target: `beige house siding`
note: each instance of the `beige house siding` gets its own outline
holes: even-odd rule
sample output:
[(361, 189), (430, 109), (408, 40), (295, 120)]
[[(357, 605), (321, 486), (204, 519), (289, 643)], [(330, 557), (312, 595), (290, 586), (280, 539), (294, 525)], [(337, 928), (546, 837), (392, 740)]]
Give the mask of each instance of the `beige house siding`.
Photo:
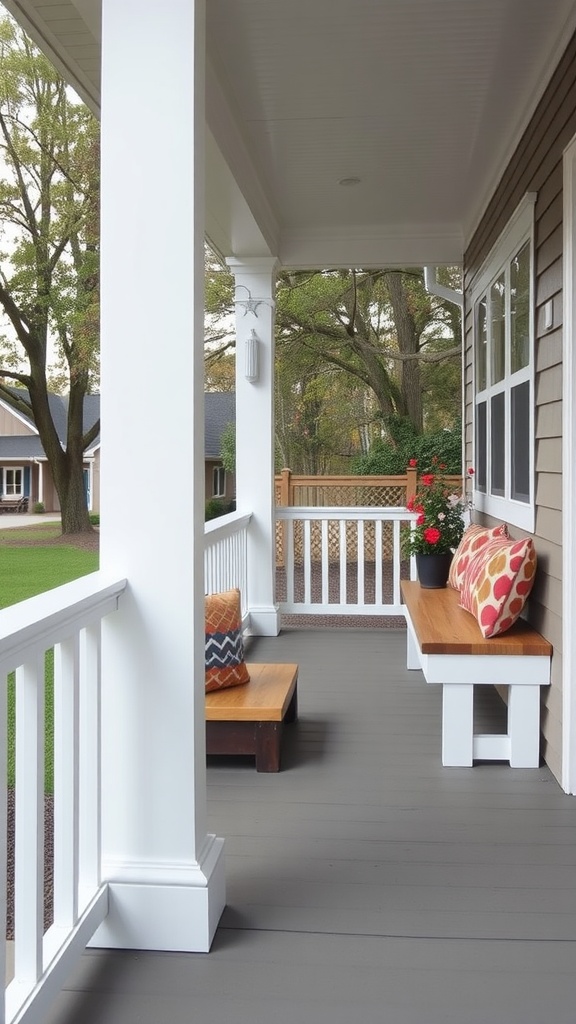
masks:
[[(544, 757), (557, 778), (561, 777), (562, 745), (562, 327), (563, 151), (576, 132), (576, 38), (573, 38), (465, 253), (464, 289), (465, 293), (464, 335), (465, 339), (464, 371), (465, 375), (465, 445), (467, 462), (472, 464), (473, 440), (472, 413), (472, 313), (470, 297), (479, 269), (526, 192), (536, 192), (535, 219), (535, 390), (536, 414), (535, 425), (536, 519), (534, 535), (538, 556), (538, 573), (528, 610), (529, 619), (554, 645), (551, 689), (545, 693), (542, 720)], [(543, 305), (551, 300), (553, 304), (553, 329), (546, 332), (543, 327)], [(522, 531), (512, 528), (512, 535), (521, 537)]]
[(9, 410), (0, 404), (0, 436), (20, 436), (24, 435), (29, 436), (35, 434), (35, 430), (25, 423), (13, 410)]

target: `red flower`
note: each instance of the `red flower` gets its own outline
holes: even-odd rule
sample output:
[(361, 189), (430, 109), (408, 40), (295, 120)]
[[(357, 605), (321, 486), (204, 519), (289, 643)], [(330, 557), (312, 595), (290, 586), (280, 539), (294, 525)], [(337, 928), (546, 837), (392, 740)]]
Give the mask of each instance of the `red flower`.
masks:
[(425, 541), (430, 544), (435, 544), (439, 541), (441, 536), (441, 532), (435, 527), (427, 527), (423, 532), (423, 536)]
[(413, 458), (409, 460), (409, 466), (412, 467), (416, 467), (418, 463), (418, 460), (414, 458)]
[(467, 473), (468, 471), (468, 475), (472, 476), (475, 474), (475, 470), (471, 467), (469, 467)]
[(411, 496), (408, 500), (406, 506), (409, 511), (413, 511), (414, 509), (415, 496)]
[(418, 517), (416, 521), (416, 525), (419, 526), (423, 525), (425, 521), (425, 514), (422, 512)]
[(423, 486), (430, 487), (434, 482), (435, 478), (434, 474), (424, 474), (421, 478), (421, 482)]

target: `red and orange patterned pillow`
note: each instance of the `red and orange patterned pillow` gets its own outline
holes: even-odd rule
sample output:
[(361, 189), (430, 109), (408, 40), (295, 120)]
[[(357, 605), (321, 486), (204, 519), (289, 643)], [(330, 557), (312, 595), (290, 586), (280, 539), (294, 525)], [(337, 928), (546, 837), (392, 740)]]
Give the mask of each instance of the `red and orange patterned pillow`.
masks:
[(476, 617), (483, 637), (488, 638), (501, 634), (511, 627), (521, 613), (534, 582), (536, 567), (536, 552), (531, 538), (515, 541), (501, 538), (489, 540), (468, 564), (460, 593), (460, 605)]
[(240, 594), (238, 588), (229, 591), (206, 596), (205, 601), (205, 688), (208, 692), (249, 682), (250, 677), (244, 659)]
[(471, 524), (465, 531), (451, 563), (448, 581), (449, 585), (457, 590), (461, 589), (466, 570), (472, 558), (491, 540), (498, 538), (507, 538), (508, 532), (506, 523), (497, 527), (491, 528)]

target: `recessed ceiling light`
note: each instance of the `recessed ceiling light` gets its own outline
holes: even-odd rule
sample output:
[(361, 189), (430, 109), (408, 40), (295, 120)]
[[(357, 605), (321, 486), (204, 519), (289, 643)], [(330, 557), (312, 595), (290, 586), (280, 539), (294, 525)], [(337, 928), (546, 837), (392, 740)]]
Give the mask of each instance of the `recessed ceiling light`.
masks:
[(361, 183), (361, 178), (354, 176), (346, 177), (339, 180), (338, 184), (342, 186), (355, 186)]

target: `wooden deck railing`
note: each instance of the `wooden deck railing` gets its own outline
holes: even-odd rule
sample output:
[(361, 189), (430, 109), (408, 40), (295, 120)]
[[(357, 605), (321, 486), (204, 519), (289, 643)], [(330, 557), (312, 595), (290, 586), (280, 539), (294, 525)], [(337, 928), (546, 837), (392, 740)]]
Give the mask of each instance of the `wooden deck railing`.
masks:
[[(0, 756), (7, 764), (7, 679), (15, 672), (15, 746), (16, 752), (14, 924), (14, 977), (6, 988), (3, 1021), (23, 1023), (45, 1019), (50, 1002), (108, 911), (108, 892), (100, 877), (100, 635), (102, 618), (115, 611), (127, 581), (109, 581), (97, 572), (3, 610), (0, 614), (0, 679), (4, 680), (3, 711), (0, 728)], [(44, 717), (45, 653), (54, 647), (54, 836), (53, 923), (44, 934), (44, 874), (45, 736)], [(0, 870), (6, 878), (7, 818), (6, 791), (3, 786), (0, 812)], [(6, 938), (4, 929), (0, 944), (0, 971), (5, 972)]]
[[(291, 614), (322, 615), (403, 615), (400, 588), (403, 564), (401, 549), (401, 529), (407, 529), (416, 516), (403, 508), (277, 508), (276, 513), (278, 526), (283, 534), (283, 561), (277, 572), (279, 605), (282, 612)], [(412, 573), (410, 563), (404, 560), (404, 574), (407, 579)]]
[(205, 553), (204, 557), (205, 593), (216, 593), (236, 588), (240, 589), (242, 605), (241, 609), (244, 628), (248, 625), (249, 616), (247, 606), (248, 581), (247, 546), (247, 532), (251, 518), (250, 514), (244, 515), (234, 512), (205, 523)]

